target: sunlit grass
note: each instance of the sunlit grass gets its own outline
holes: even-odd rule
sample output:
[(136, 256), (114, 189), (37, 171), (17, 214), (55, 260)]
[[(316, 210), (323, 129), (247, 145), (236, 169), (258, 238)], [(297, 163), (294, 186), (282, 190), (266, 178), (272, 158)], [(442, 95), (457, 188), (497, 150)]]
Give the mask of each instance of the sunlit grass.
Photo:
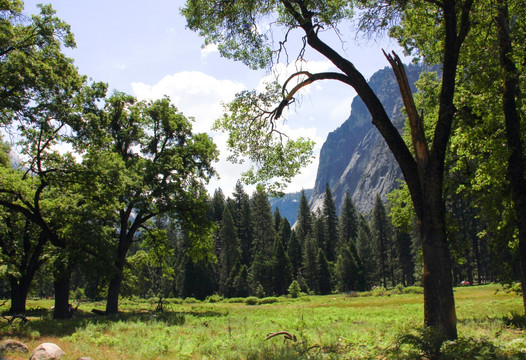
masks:
[[(423, 320), (423, 302), (421, 294), (410, 294), (383, 296), (349, 296), (339, 295), (301, 297), (297, 299), (280, 298), (272, 304), (252, 305), (224, 301), (211, 303), (203, 302), (186, 303), (179, 300), (170, 300), (164, 304), (165, 313), (154, 313), (155, 301), (122, 301), (122, 313), (116, 316), (104, 317), (90, 313), (91, 308), (103, 308), (103, 304), (83, 303), (74, 319), (65, 321), (50, 320), (49, 311), (33, 311), (30, 315), (31, 321), (24, 327), (9, 327), (2, 325), (1, 331), (9, 337), (21, 340), (32, 348), (43, 342), (54, 342), (67, 353), (67, 359), (76, 359), (81, 356), (89, 356), (96, 359), (271, 359), (322, 358), (357, 359), (377, 358), (395, 347), (398, 335), (421, 327)], [(526, 354), (525, 331), (505, 325), (504, 317), (521, 312), (521, 298), (514, 294), (497, 291), (500, 287), (496, 285), (455, 288), (459, 335), (466, 337), (488, 340), (511, 354)], [(296, 335), (298, 342), (285, 341), (281, 335), (265, 341), (266, 334), (284, 330)], [(28, 301), (29, 308), (49, 308), (52, 304), (48, 301)], [(26, 359), (27, 356), (12, 355), (11, 359)]]

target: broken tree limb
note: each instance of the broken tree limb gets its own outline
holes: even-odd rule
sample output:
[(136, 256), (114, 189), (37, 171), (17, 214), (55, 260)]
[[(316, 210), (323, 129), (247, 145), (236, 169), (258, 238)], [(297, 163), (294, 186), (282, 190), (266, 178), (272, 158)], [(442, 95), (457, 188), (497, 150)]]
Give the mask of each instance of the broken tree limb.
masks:
[(265, 339), (266, 340), (267, 340), (276, 336), (283, 335), (285, 340), (291, 340), (295, 342), (297, 342), (297, 340), (296, 336), (292, 334), (287, 331), (281, 331), (277, 332), (273, 332), (269, 333)]

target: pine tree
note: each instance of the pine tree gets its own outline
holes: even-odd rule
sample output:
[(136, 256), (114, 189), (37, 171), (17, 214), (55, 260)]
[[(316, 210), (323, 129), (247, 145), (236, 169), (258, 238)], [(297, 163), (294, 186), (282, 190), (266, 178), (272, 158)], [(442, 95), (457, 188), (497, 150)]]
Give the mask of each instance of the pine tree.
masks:
[(304, 191), (302, 189), (300, 199), (296, 227), (298, 241), (303, 249), (306, 236), (311, 233), (312, 229), (312, 218), (310, 208)]
[(292, 230), (289, 222), (287, 218), (282, 218), (281, 222), (280, 223), (278, 233), (278, 237), (280, 238), (285, 250), (289, 249), (288, 248), (289, 240), (291, 236), (292, 232)]
[(330, 294), (332, 290), (332, 286), (331, 273), (329, 268), (329, 264), (325, 255), (322, 249), (318, 249), (317, 257), (318, 273), (318, 279), (319, 277), (318, 285), (319, 293), (322, 295)]
[(348, 244), (351, 239), (355, 241), (357, 237), (358, 233), (358, 215), (356, 209), (348, 192), (347, 191), (342, 205), (340, 214), (339, 223), (339, 247), (343, 246), (344, 244)]
[(354, 262), (354, 266), (356, 270), (356, 272), (354, 276), (354, 280), (353, 285), (354, 289), (358, 291), (362, 291), (366, 290), (366, 286), (365, 273), (363, 262), (359, 255), (356, 243), (354, 240), (351, 240), (349, 244), (349, 250), (352, 256)]
[(242, 264), (238, 261), (237, 261), (230, 274), (227, 289), (227, 297), (245, 297), (249, 296), (248, 272), (246, 265)]
[(309, 234), (306, 238), (303, 253), (303, 260), (302, 275), (305, 283), (311, 292), (318, 293), (319, 289), (318, 286), (319, 284), (317, 256), (319, 247), (317, 245), (317, 241), (313, 236)]
[(251, 225), (250, 202), (248, 194), (244, 191), (242, 183), (239, 180), (236, 184), (233, 194), (234, 206), (235, 209), (232, 213), (237, 230), (238, 236), (241, 246), (241, 262), (248, 266), (253, 255), (251, 254), (252, 242)]
[(324, 242), (322, 248), (323, 249), (328, 261), (334, 261), (336, 258), (336, 250), (339, 239), (338, 218), (337, 212), (333, 197), (328, 183), (326, 183), (325, 194), (323, 205), (323, 209), (322, 213), (325, 224), (325, 233)]
[(361, 291), (365, 290), (365, 282), (363, 266), (353, 242), (343, 245), (342, 247), (336, 263), (336, 276), (338, 284), (338, 289), (343, 292), (354, 291)]
[(252, 252), (256, 254), (250, 267), (250, 285), (252, 294), (255, 294), (256, 289), (261, 286), (265, 294), (273, 293), (273, 247), (276, 237), (274, 220), (267, 194), (259, 187), (251, 198), (252, 235), (253, 245)]
[(386, 288), (388, 280), (392, 278), (390, 272), (391, 266), (392, 234), (391, 225), (387, 217), (386, 211), (382, 201), (379, 195), (377, 195), (375, 201), (375, 205), (373, 209), (372, 226), (372, 232), (374, 243), (373, 252), (377, 266), (377, 274), (376, 279)]
[(405, 286), (412, 285), (414, 282), (414, 274), (415, 266), (412, 251), (412, 240), (410, 234), (397, 228), (396, 231), (396, 242), (398, 250), (398, 258), (400, 269), (400, 282)]
[(239, 262), (241, 256), (240, 251), (240, 244), (237, 235), (237, 230), (234, 225), (234, 222), (228, 207), (225, 207), (223, 212), (219, 236), (222, 247), (220, 250), (219, 263), (219, 277), (220, 291), (223, 295), (227, 293), (228, 280), (232, 269), (237, 262)]
[(216, 189), (213, 196), (211, 201), (210, 214), (211, 220), (218, 223), (222, 220), (222, 215), (224, 210), (225, 204), (225, 197), (221, 189)]
[(319, 208), (312, 216), (312, 232), (311, 234), (315, 241), (317, 247), (324, 249), (327, 243), (327, 231), (326, 222), (322, 213)]
[(287, 254), (291, 263), (292, 270), (294, 276), (297, 276), (302, 265), (302, 249), (300, 244), (296, 235), (296, 231), (292, 231), (288, 243), (287, 250)]
[(273, 216), (272, 217), (271, 207), (266, 193), (262, 189), (258, 189), (253, 195), (251, 202), (251, 210), (253, 242), (253, 250), (256, 254), (259, 250), (262, 256), (267, 259), (270, 259), (272, 255), (272, 248), (276, 235)]
[(275, 232), (277, 233), (279, 232), (279, 228), (281, 224), (282, 218), (279, 210), (279, 206), (278, 208), (277, 206), (274, 212), (274, 216)]
[(275, 241), (273, 248), (273, 275), (274, 293), (279, 295), (286, 294), (287, 290), (291, 283), (293, 279), (292, 274), (292, 266), (287, 254), (284, 249), (283, 243), (280, 237), (278, 236)]
[(363, 265), (363, 270), (365, 285), (366, 290), (376, 283), (376, 276), (375, 272), (376, 266), (375, 259), (373, 255), (372, 242), (372, 234), (366, 219), (361, 213), (358, 220), (358, 231), (356, 244), (358, 256), (361, 260)]
[(341, 250), (336, 263), (336, 274), (338, 285), (338, 289), (342, 292), (348, 292), (353, 290), (357, 290), (355, 287), (355, 277), (358, 271), (355, 260), (352, 255), (349, 245), (345, 244), (341, 249)]
[(256, 252), (256, 254), (250, 268), (248, 281), (251, 295), (256, 295), (256, 292), (258, 292), (258, 288), (262, 288), (264, 293), (269, 294), (273, 292), (273, 262), (271, 257), (267, 256), (268, 257), (263, 256), (263, 252), (261, 250)]

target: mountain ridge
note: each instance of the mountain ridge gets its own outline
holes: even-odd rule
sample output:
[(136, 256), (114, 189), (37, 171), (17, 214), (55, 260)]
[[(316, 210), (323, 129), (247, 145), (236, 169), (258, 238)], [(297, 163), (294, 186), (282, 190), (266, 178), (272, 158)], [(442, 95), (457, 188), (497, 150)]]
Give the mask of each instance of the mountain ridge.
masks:
[[(318, 171), (312, 195), (309, 203), (311, 210), (315, 211), (323, 206), (323, 199), (325, 191), (325, 185), (329, 183), (338, 211), (341, 207), (346, 192), (349, 192), (358, 211), (366, 214), (372, 209), (377, 193), (385, 200), (386, 195), (396, 187), (399, 179), (403, 179), (401, 171), (393, 156), (378, 130), (373, 126), (371, 116), (362, 100), (357, 96), (352, 100), (350, 116), (341, 126), (329, 133), (321, 149)], [(396, 79), (391, 68), (385, 67), (372, 75), (368, 83), (381, 101), (387, 113), (400, 133), (403, 132), (405, 117), (403, 113), (403, 104)], [(422, 71), (422, 67), (417, 65), (407, 65), (406, 71), (412, 90), (416, 91), (414, 84)]]

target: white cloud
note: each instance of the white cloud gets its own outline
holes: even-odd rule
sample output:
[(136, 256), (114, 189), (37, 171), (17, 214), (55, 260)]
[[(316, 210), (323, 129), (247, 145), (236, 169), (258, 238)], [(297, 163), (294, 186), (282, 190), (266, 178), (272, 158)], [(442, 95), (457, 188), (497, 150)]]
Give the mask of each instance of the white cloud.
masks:
[[(226, 196), (230, 195), (241, 173), (249, 168), (250, 164), (232, 164), (227, 161), (228, 151), (226, 145), (227, 134), (211, 132), (211, 127), (214, 121), (222, 115), (223, 111), (221, 103), (231, 101), (237, 92), (245, 89), (245, 84), (228, 80), (221, 80), (198, 71), (185, 71), (171, 75), (167, 75), (157, 83), (152, 85), (141, 83), (132, 83), (133, 92), (140, 99), (159, 99), (166, 95), (170, 97), (172, 101), (187, 117), (195, 117), (194, 132), (207, 132), (212, 136), (220, 152), (220, 159), (214, 166), (220, 177), (211, 181), (208, 188), (212, 193), (218, 187), (222, 188)], [(294, 119), (298, 116), (293, 116), (290, 121), (285, 121), (279, 129), (292, 138), (301, 136), (309, 138), (315, 141), (317, 145), (314, 153), (318, 154), (323, 141), (315, 127), (306, 127), (306, 122)], [(311, 188), (314, 184), (318, 163), (316, 159), (312, 164), (305, 168), (289, 187), (289, 191), (298, 191), (304, 188)], [(314, 62), (309, 67), (309, 71), (325, 71), (331, 66), (326, 62)], [(251, 192), (253, 188), (247, 187), (247, 192)], [(287, 70), (284, 66), (281, 70)]]
[(191, 116), (195, 118), (194, 129), (197, 132), (209, 132), (215, 120), (221, 116), (223, 110), (222, 109), (221, 103), (230, 101), (234, 98), (235, 94), (245, 88), (244, 84), (228, 80), (221, 80), (197, 71), (185, 71), (171, 75), (167, 75), (156, 84), (152, 85), (141, 83), (132, 83), (132, 88), (136, 96), (141, 99), (159, 99), (166, 95), (170, 97), (172, 101), (187, 117)]

